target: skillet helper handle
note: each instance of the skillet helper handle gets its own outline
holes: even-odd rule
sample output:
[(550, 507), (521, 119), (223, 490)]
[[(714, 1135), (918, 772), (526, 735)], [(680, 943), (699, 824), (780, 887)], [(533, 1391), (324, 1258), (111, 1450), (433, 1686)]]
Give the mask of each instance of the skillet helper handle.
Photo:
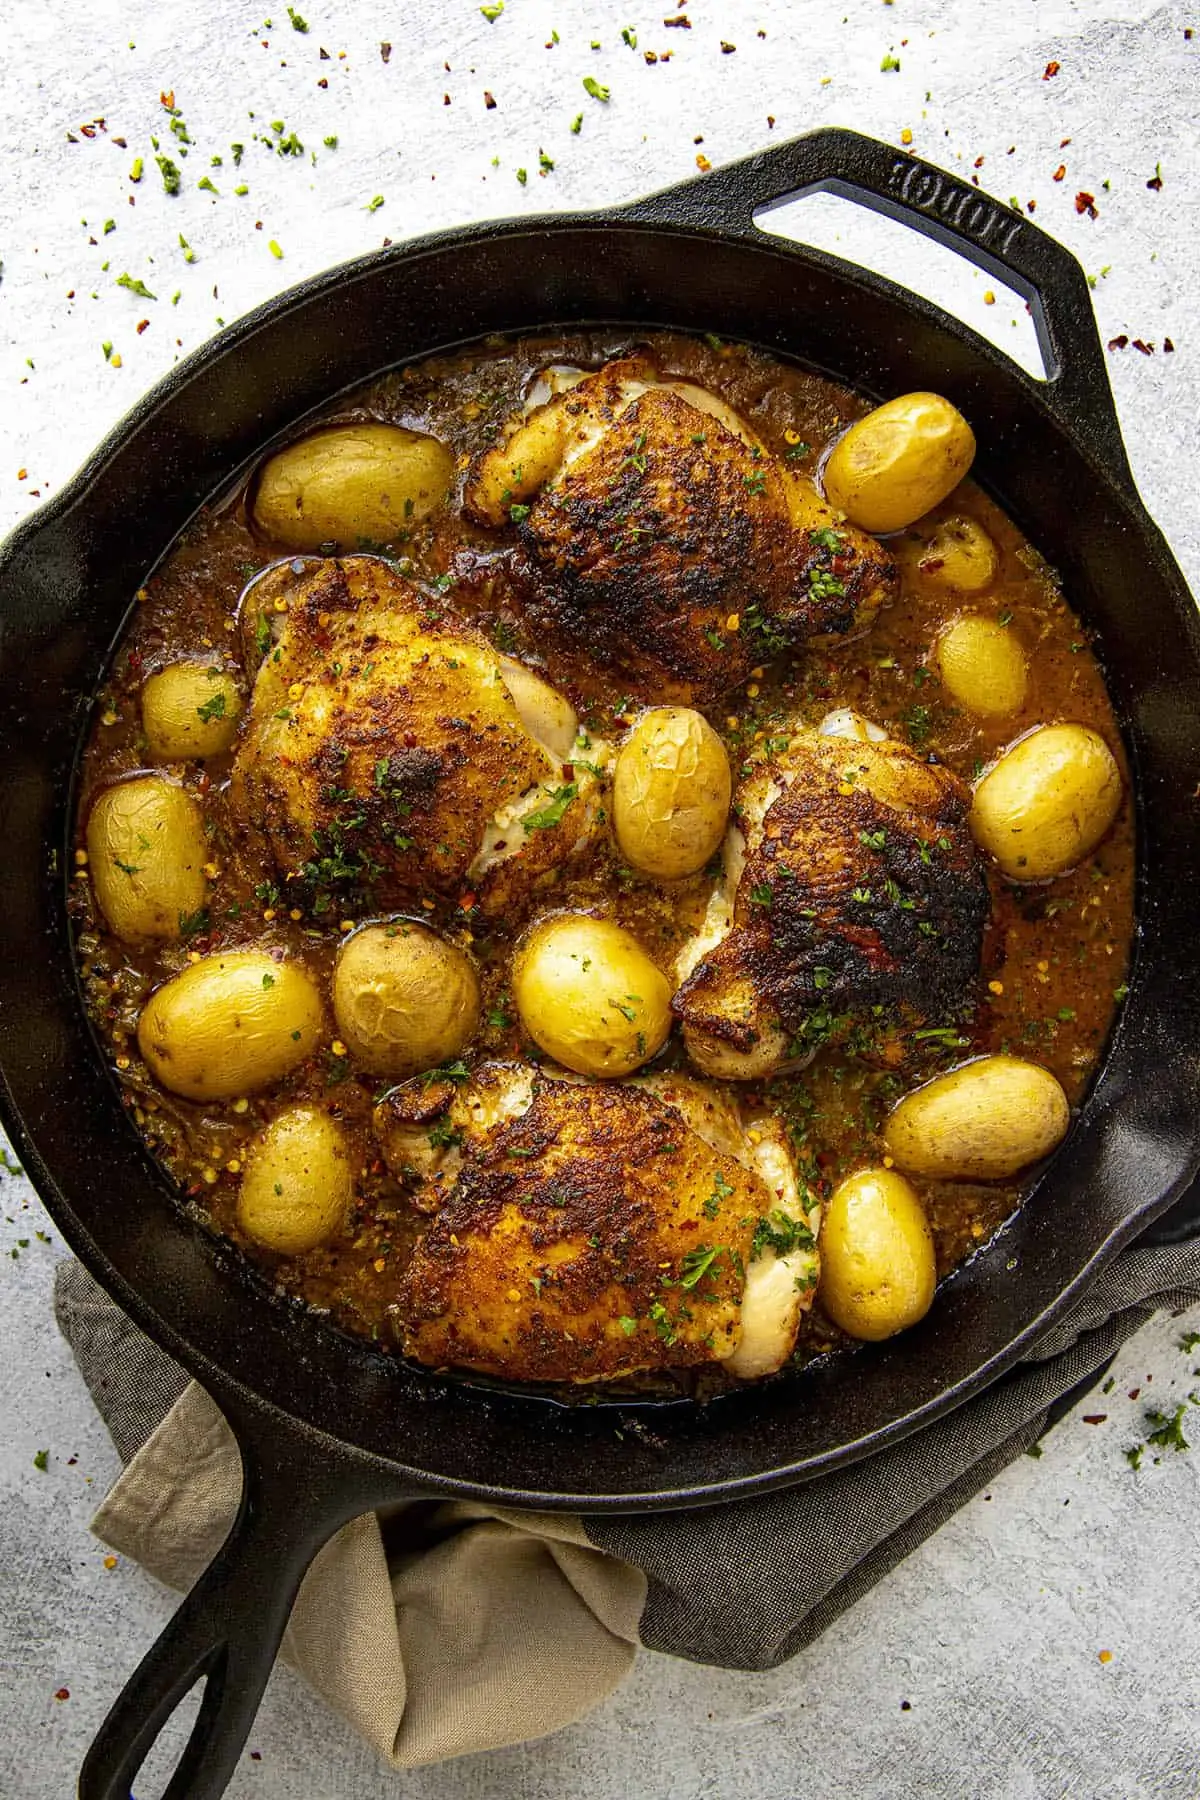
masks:
[(647, 222), (733, 229), (749, 241), (757, 238), (756, 215), (814, 192), (828, 192), (856, 201), (944, 244), (1019, 293), (1029, 303), (1046, 371), (1045, 382), (1017, 373), (1087, 445), (1106, 473), (1133, 499), (1138, 499), (1121, 435), (1085, 273), (1072, 253), (1023, 215), (945, 171), (872, 138), (839, 127), (818, 130), (634, 203), (624, 216)]
[[(203, 1698), (187, 1744), (163, 1793), (163, 1800), (219, 1800), (235, 1771), (256, 1713), (303, 1577), (319, 1549), (348, 1520), (397, 1495), (349, 1465), (330, 1460), (328, 1442), (319, 1450), (303, 1428), (248, 1414), (235, 1425), (243, 1467), (243, 1490), (238, 1513), (227, 1539), (126, 1684), (89, 1749), (78, 1780), (77, 1800), (130, 1800), (136, 1775), (176, 1706), (200, 1679), (206, 1679)], [(221, 1397), (227, 1418), (234, 1413)]]

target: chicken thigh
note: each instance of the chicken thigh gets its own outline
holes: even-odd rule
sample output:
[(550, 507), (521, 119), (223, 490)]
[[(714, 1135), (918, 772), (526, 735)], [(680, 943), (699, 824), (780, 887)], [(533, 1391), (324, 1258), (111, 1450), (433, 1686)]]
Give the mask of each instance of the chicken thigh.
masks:
[(929, 762), (847, 712), (818, 729), (798, 732), (782, 754), (755, 770), (739, 788), (724, 852), (724, 869), (699, 934), (680, 952), (674, 1005), (690, 1058), (704, 1073), (727, 1079), (760, 1079), (804, 1059), (853, 1015), (881, 1005), (911, 1023), (944, 1016), (963, 997), (978, 970), (989, 899), (986, 875), (966, 825), (970, 792), (949, 769)]
[(465, 508), (479, 523), (516, 526), (519, 546), (510, 564), (517, 599), (550, 656), (579, 678), (598, 665), (643, 699), (711, 703), (744, 679), (752, 667), (809, 638), (861, 631), (896, 589), (896, 566), (884, 547), (834, 514), (809, 482), (776, 460), (727, 404), (693, 384), (662, 379), (649, 359), (635, 353), (588, 375), (551, 371), (551, 396), (512, 423), (504, 440), (479, 457), (466, 486)]
[(773, 1372), (786, 1360), (816, 1285), (817, 1202), (798, 1186), (793, 1160), (776, 1121), (743, 1122), (731, 1104), (685, 1076), (622, 1084), (583, 1082), (520, 1065), (487, 1064), (465, 1083), (410, 1081), (386, 1096), (376, 1109), (376, 1130), (390, 1168), (414, 1188), (416, 1204), (436, 1213), (402, 1278), (395, 1306), (402, 1347), (415, 1360), (519, 1380), (586, 1382), (709, 1362), (745, 1379)]
[(587, 769), (569, 763), (577, 722), (567, 701), (531, 670), (497, 654), (476, 631), (449, 617), (438, 599), (422, 592), (376, 556), (297, 558), (275, 566), (252, 584), (243, 600), (243, 630), (250, 658), (261, 657), (232, 779), (231, 800), (239, 817), (264, 831), (281, 876), (323, 899), (358, 894), (387, 905), (415, 892), (454, 895), (465, 886), (476, 889), (485, 910), (507, 910), (546, 881), (588, 838), (596, 822), (603, 745), (589, 744)]

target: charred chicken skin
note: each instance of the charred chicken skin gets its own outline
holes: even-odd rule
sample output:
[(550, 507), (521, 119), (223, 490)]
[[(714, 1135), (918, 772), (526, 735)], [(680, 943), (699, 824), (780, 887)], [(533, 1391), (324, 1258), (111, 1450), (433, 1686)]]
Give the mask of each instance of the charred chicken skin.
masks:
[[(448, 616), (440, 602), (405, 580), (379, 557), (355, 556), (342, 559), (296, 558), (272, 568), (246, 591), (242, 628), (250, 664), (260, 656), (247, 723), (235, 760), (231, 796), (238, 815), (264, 832), (282, 877), (325, 890), (354, 888), (388, 904), (416, 891), (453, 895), (465, 886), (477, 889), (486, 911), (514, 906), (547, 881), (593, 830), (600, 784), (588, 769), (566, 775), (576, 719), (566, 700), (531, 671), (498, 655), (476, 631)], [(548, 808), (560, 829), (537, 829)]]
[(705, 1073), (729, 1079), (759, 1079), (803, 1058), (849, 1014), (863, 1015), (876, 1005), (893, 1009), (911, 1024), (945, 1016), (965, 995), (978, 970), (989, 899), (986, 877), (966, 824), (970, 794), (958, 777), (869, 726), (848, 716), (832, 729), (800, 731), (780, 756), (751, 773), (735, 797), (735, 819), (726, 840), (723, 875), (698, 936), (682, 951), (676, 973), (683, 978), (673, 1003), (691, 1060)]
[(505, 440), (479, 457), (466, 487), (465, 508), (480, 524), (516, 526), (518, 543), (510, 568), (516, 598), (550, 657), (578, 679), (597, 667), (624, 682), (637, 697), (708, 704), (745, 679), (752, 667), (812, 637), (838, 636), (864, 629), (896, 589), (896, 567), (886, 549), (828, 508), (812, 484), (775, 459), (731, 408), (701, 387), (662, 379), (646, 357), (630, 354), (588, 376), (549, 378), (560, 389), (512, 424)]
[(375, 1126), (390, 1167), (416, 1189), (415, 1200), (435, 1214), (402, 1278), (394, 1309), (405, 1354), (432, 1366), (452, 1366), (523, 1381), (584, 1382), (713, 1362), (742, 1377), (766, 1374), (786, 1361), (816, 1282), (816, 1205), (798, 1188), (792, 1157), (774, 1120), (755, 1121), (752, 1134), (730, 1103), (688, 1078), (624, 1084), (587, 1083), (542, 1073), (524, 1065), (488, 1064), (464, 1084), (407, 1082), (378, 1104)]

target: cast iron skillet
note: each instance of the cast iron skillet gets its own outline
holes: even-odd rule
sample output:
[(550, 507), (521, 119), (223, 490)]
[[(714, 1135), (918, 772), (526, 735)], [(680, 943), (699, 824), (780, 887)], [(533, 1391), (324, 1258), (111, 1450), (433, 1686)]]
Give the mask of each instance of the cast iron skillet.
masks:
[[(1071, 256), (1022, 217), (938, 170), (852, 133), (824, 130), (623, 209), (472, 227), (369, 256), (302, 285), (228, 330), (147, 396), (72, 483), (13, 536), (0, 559), (0, 785), (6, 870), (0, 888), (0, 1112), (63, 1237), (126, 1310), (215, 1396), (241, 1444), (246, 1489), (232, 1534), (120, 1696), (86, 1760), (78, 1790), (85, 1800), (122, 1800), (168, 1714), (197, 1679), (208, 1677), (198, 1719), (166, 1795), (217, 1800), (236, 1765), (304, 1568), (336, 1527), (371, 1506), (422, 1494), (583, 1511), (691, 1507), (806, 1479), (892, 1442), (977, 1392), (1028, 1348), (1103, 1262), (1173, 1202), (1200, 1158), (1200, 1000), (1192, 943), (1200, 868), (1200, 821), (1190, 799), (1200, 775), (1200, 628), (1181, 576), (1139, 500), (1126, 462), (1083, 274)], [(311, 1318), (254, 1296), (241, 1263), (186, 1220), (122, 1111), (84, 1019), (72, 969), (64, 902), (74, 759), (108, 653), (134, 591), (198, 505), (282, 428), (341, 389), (395, 363), (486, 334), (582, 320), (713, 330), (782, 352), (879, 396), (930, 386), (947, 393), (977, 425), (980, 477), (1062, 572), (1072, 602), (1096, 629), (1136, 778), (1140, 845), (1139, 937), (1128, 999), (1083, 1114), (1013, 1224), (943, 1287), (926, 1322), (893, 1344), (701, 1408), (685, 1402), (576, 1408), (398, 1366)], [(814, 188), (846, 194), (949, 243), (1029, 299), (1050, 378), (1042, 384), (932, 306), (832, 257), (760, 234), (754, 213)]]

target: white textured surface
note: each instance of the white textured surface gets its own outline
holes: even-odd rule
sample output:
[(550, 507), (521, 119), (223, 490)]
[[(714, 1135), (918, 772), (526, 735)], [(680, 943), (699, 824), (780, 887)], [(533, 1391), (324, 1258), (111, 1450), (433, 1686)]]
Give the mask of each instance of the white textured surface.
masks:
[[(132, 0), (52, 0), (4, 12), (5, 98), (0, 121), (0, 525), (7, 526), (58, 485), (146, 387), (215, 328), (299, 277), (382, 240), (481, 216), (628, 198), (694, 172), (697, 149), (719, 163), (821, 122), (851, 124), (969, 172), (1003, 200), (1014, 194), (1094, 272), (1102, 335), (1144, 339), (1155, 352), (1114, 351), (1108, 360), (1135, 472), (1194, 585), (1200, 586), (1200, 522), (1194, 493), (1200, 440), (1200, 259), (1196, 246), (1198, 16), (1183, 9), (1090, 0), (966, 9), (938, 0), (693, 5), (693, 31), (665, 30), (655, 12), (511, 0), (494, 26), (470, 3), (402, 9), (373, 0), (303, 3), (309, 33), (293, 32), (285, 11), (198, 0), (185, 9)], [(284, 1672), (274, 1678), (234, 1795), (370, 1800), (400, 1791), (425, 1800), (552, 1800), (597, 1795), (964, 1799), (1193, 1800), (1200, 1787), (1200, 1463), (1172, 1452), (1134, 1476), (1123, 1457), (1150, 1400), (1168, 1410), (1195, 1382), (1177, 1340), (1191, 1320), (1155, 1322), (1125, 1351), (1102, 1426), (1067, 1420), (1039, 1460), (1023, 1459), (809, 1651), (773, 1675), (727, 1675), (644, 1655), (626, 1689), (591, 1719), (552, 1741), (399, 1779), (387, 1773)], [(0, 1666), (7, 1671), (0, 1793), (7, 1800), (59, 1800), (117, 1684), (171, 1610), (171, 1598), (124, 1564), (109, 1572), (85, 1525), (116, 1461), (49, 1318), (49, 1279), (58, 1247), (24, 1182), (0, 1180), (4, 1285), (0, 1324)], [(1004, 344), (1022, 336), (1004, 295), (984, 306), (985, 279), (963, 266), (934, 291), (927, 248), (912, 243), (891, 272), (934, 293)], [(178, 199), (163, 194), (148, 139), (172, 142), (158, 94), (172, 88), (194, 142)], [(841, 250), (868, 260), (880, 235), (830, 202), (796, 208), (797, 231), (841, 231)], [(279, 158), (252, 139), (278, 118), (305, 143), (303, 157)], [(126, 271), (159, 296), (146, 302), (113, 284)], [(582, 92), (585, 73), (611, 86), (607, 106)], [(1097, 219), (1075, 212), (1078, 191), (1095, 194)], [(86, 140), (77, 128), (103, 115), (108, 130)], [(674, 52), (672, 63), (646, 66), (644, 49)], [(149, 164), (140, 185), (127, 180), (136, 155)], [(235, 174), (228, 145), (247, 145)], [(540, 178), (539, 148), (557, 165)]]

